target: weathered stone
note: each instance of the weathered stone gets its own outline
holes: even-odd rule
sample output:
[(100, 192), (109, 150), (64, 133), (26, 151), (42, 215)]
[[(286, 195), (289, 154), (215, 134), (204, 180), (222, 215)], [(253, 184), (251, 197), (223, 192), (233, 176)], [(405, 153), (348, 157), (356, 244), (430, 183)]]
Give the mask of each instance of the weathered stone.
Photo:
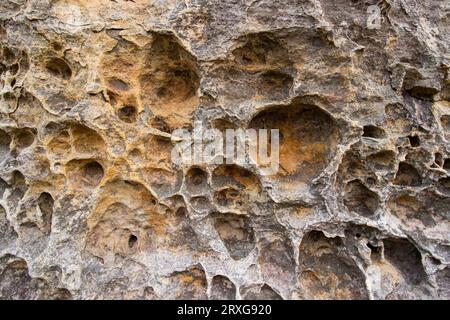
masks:
[[(383, 1), (314, 0), (170, 1), (148, 0), (0, 0), (0, 299), (449, 299), (450, 273), (450, 79), (448, 1), (387, 0)], [(171, 159), (178, 129), (192, 130), (197, 124), (225, 135), (228, 129), (280, 129), (279, 171), (272, 175), (263, 172), (260, 157), (249, 163), (177, 164)]]

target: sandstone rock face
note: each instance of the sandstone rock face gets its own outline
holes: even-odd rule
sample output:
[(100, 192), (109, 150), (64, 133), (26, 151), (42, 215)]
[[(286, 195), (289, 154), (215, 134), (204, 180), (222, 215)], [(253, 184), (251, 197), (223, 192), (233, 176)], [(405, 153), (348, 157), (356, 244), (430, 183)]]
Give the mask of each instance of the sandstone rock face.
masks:
[[(237, 0), (189, 1), (167, 0), (0, 0), (0, 299), (450, 299), (450, 109), (449, 2), (408, 0)], [(195, 123), (224, 132), (228, 129), (280, 129), (280, 169), (275, 175), (264, 174), (258, 164), (234, 164), (174, 165), (171, 155), (176, 128), (192, 129)]]

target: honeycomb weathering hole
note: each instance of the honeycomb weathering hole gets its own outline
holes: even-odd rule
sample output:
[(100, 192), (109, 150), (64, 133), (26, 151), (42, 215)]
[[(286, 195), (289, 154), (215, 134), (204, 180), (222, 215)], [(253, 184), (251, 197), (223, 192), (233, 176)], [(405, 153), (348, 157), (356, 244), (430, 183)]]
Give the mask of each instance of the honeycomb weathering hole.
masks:
[(31, 130), (27, 129), (23, 129), (17, 131), (14, 136), (14, 144), (17, 148), (22, 149), (26, 148), (32, 145), (35, 139), (34, 133)]
[(117, 90), (122, 91), (128, 91), (130, 88), (129, 84), (122, 80), (117, 78), (113, 78), (108, 81), (109, 86)]
[(448, 172), (450, 172), (450, 159), (445, 159), (444, 163), (443, 164), (443, 169), (444, 169)]
[(274, 107), (261, 112), (254, 117), (250, 123), (249, 127), (257, 129), (279, 129), (280, 135), (280, 168), (275, 178), (290, 184), (307, 184), (321, 173), (329, 163), (334, 154), (338, 142), (339, 136), (336, 123), (332, 117), (316, 106), (295, 103), (289, 106), (284, 106)]
[(207, 178), (208, 176), (206, 172), (199, 168), (195, 167), (190, 169), (187, 173), (185, 180), (187, 189), (190, 193), (195, 194), (203, 192), (207, 187)]
[(72, 160), (67, 164), (67, 168), (69, 176), (74, 186), (83, 186), (89, 189), (94, 188), (98, 186), (102, 180), (104, 176), (104, 170), (101, 164), (96, 161), (80, 160)]
[(226, 188), (221, 190), (220, 190), (215, 193), (214, 197), (216, 201), (220, 206), (227, 207), (233, 207), (237, 208), (241, 206), (242, 204), (240, 199), (240, 195), (239, 191), (233, 188)]
[(152, 110), (156, 116), (160, 116), (171, 115), (166, 120), (170, 127), (176, 127), (187, 123), (191, 113), (198, 107), (198, 90), (200, 83), (198, 72), (197, 60), (185, 49), (180, 45), (174, 36), (168, 35), (155, 34), (153, 42), (144, 63), (146, 72), (139, 75), (139, 81), (141, 88), (141, 98), (143, 103), (152, 105)]
[(73, 145), (76, 151), (81, 153), (90, 154), (97, 153), (102, 151), (107, 147), (102, 137), (94, 130), (83, 125), (75, 124), (70, 126), (71, 133), (73, 141)]
[(284, 283), (293, 283), (295, 280), (295, 265), (294, 252), (291, 240), (287, 237), (283, 235), (274, 235), (275, 240), (270, 239), (270, 242), (267, 243), (265, 238), (258, 246), (260, 250), (258, 261), (265, 280), (272, 285), (281, 288), (283, 287)]
[(83, 175), (88, 184), (92, 186), (97, 186), (101, 181), (104, 175), (104, 171), (102, 166), (97, 162), (93, 161), (95, 162), (90, 162), (83, 166)]
[(201, 266), (194, 266), (186, 270), (180, 272), (176, 272), (171, 275), (169, 279), (170, 283), (173, 285), (174, 289), (171, 293), (172, 299), (181, 300), (205, 300), (207, 297), (207, 281), (205, 272)]
[(299, 274), (298, 283), (300, 296), (305, 299), (368, 299), (368, 294), (365, 288), (365, 277), (351, 256), (347, 253), (341, 238), (327, 238), (321, 231), (309, 231), (303, 238), (299, 250)]
[(136, 236), (132, 234), (133, 235), (130, 235), (128, 242), (128, 244), (129, 248), (133, 248), (137, 242), (138, 240), (137, 236)]
[(363, 127), (363, 137), (367, 137), (377, 139), (381, 139), (386, 137), (386, 135), (385, 131), (381, 128), (372, 125), (368, 125)]
[(270, 67), (288, 65), (289, 55), (286, 49), (277, 41), (271, 38), (270, 34), (259, 33), (257, 34), (250, 34), (247, 38), (247, 42), (242, 46), (234, 50), (233, 53), (235, 60), (240, 66), (253, 71), (266, 69)]
[(277, 71), (269, 71), (264, 73), (260, 76), (258, 88), (258, 94), (262, 96), (267, 96), (269, 93), (272, 100), (274, 98), (281, 99), (288, 96), (291, 88), (293, 84), (293, 79), (290, 75)]
[(4, 131), (0, 129), (0, 160), (9, 153), (10, 149), (10, 145), (12, 140), (9, 134)]
[(131, 123), (136, 122), (137, 115), (137, 111), (135, 107), (133, 106), (124, 106), (118, 110), (118, 115), (119, 119), (126, 123)]
[(236, 295), (236, 288), (233, 282), (232, 282), (226, 277), (221, 275), (217, 275), (212, 278), (211, 285), (211, 299), (216, 300), (234, 300)]
[(409, 140), (411, 146), (414, 147), (419, 147), (420, 145), (420, 139), (419, 137), (415, 135), (410, 135), (412, 136), (408, 136), (408, 140)]
[(450, 178), (448, 177), (444, 178), (441, 178), (438, 182), (438, 187), (441, 192), (445, 194), (449, 194), (450, 196)]
[(420, 175), (417, 169), (413, 166), (412, 165), (405, 162), (400, 162), (398, 170), (396, 176), (393, 182), (393, 183), (397, 185), (414, 186), (418, 186), (421, 184), (422, 180)]
[(346, 184), (345, 191), (344, 202), (346, 206), (351, 212), (355, 212), (363, 216), (369, 217), (373, 215), (377, 209), (379, 205), (379, 198), (376, 193), (370, 190), (359, 180), (354, 180)]
[(49, 193), (45, 192), (43, 192), (39, 197), (38, 202), (38, 206), (41, 212), (42, 216), (43, 228), (45, 231), (49, 231), (51, 227), (54, 203), (54, 199), (53, 198)]
[(214, 226), (221, 240), (222, 240), (230, 255), (235, 261), (246, 257), (255, 246), (255, 242), (254, 233), (250, 223), (250, 219), (246, 217), (232, 214), (217, 214), (214, 222)]
[(406, 281), (412, 284), (418, 284), (426, 280), (427, 276), (422, 263), (422, 258), (420, 253), (416, 247), (412, 243), (405, 239), (385, 239), (383, 242), (385, 259), (394, 265), (403, 275)]
[(240, 290), (241, 295), (244, 300), (283, 300), (281, 296), (272, 288), (268, 285), (266, 284), (261, 285), (252, 285), (244, 287), (243, 286)]
[(65, 60), (58, 58), (52, 58), (48, 60), (46, 64), (46, 68), (50, 74), (51, 73), (54, 76), (61, 78), (65, 80), (69, 80), (72, 76), (72, 71), (71, 69)]

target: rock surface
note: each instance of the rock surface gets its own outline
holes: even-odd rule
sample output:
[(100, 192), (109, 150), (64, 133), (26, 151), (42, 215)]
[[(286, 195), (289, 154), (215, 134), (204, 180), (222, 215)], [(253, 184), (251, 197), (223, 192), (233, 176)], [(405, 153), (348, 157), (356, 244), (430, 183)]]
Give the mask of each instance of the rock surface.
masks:
[[(436, 0), (287, 0), (188, 0), (1, 0), (0, 11), (0, 299), (450, 299), (450, 156), (449, 1)], [(192, 128), (196, 121), (208, 128), (271, 128), (280, 129), (280, 172), (265, 176), (257, 165), (233, 165), (175, 166), (171, 160), (172, 132), (178, 128)], [(377, 5), (379, 16), (373, 16), (373, 5)]]

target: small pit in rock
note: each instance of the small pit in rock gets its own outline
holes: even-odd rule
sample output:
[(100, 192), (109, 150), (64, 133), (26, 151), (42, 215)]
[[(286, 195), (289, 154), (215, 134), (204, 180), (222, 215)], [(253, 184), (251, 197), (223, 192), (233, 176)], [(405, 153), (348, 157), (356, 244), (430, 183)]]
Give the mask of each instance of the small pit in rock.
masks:
[(69, 80), (72, 76), (72, 71), (71, 69), (65, 60), (58, 58), (52, 58), (47, 61), (46, 66), (47, 71), (51, 74), (56, 77), (62, 78), (64, 80)]
[(137, 111), (135, 107), (133, 106), (124, 106), (118, 110), (118, 116), (120, 120), (126, 123), (132, 123), (136, 122), (137, 116)]
[(393, 182), (393, 183), (397, 185), (412, 186), (419, 186), (421, 183), (421, 178), (417, 169), (413, 166), (405, 162), (400, 162), (398, 170), (396, 176)]
[(384, 130), (378, 127), (372, 125), (368, 125), (363, 127), (363, 137), (365, 137), (377, 139), (382, 139), (386, 137), (386, 134)]

